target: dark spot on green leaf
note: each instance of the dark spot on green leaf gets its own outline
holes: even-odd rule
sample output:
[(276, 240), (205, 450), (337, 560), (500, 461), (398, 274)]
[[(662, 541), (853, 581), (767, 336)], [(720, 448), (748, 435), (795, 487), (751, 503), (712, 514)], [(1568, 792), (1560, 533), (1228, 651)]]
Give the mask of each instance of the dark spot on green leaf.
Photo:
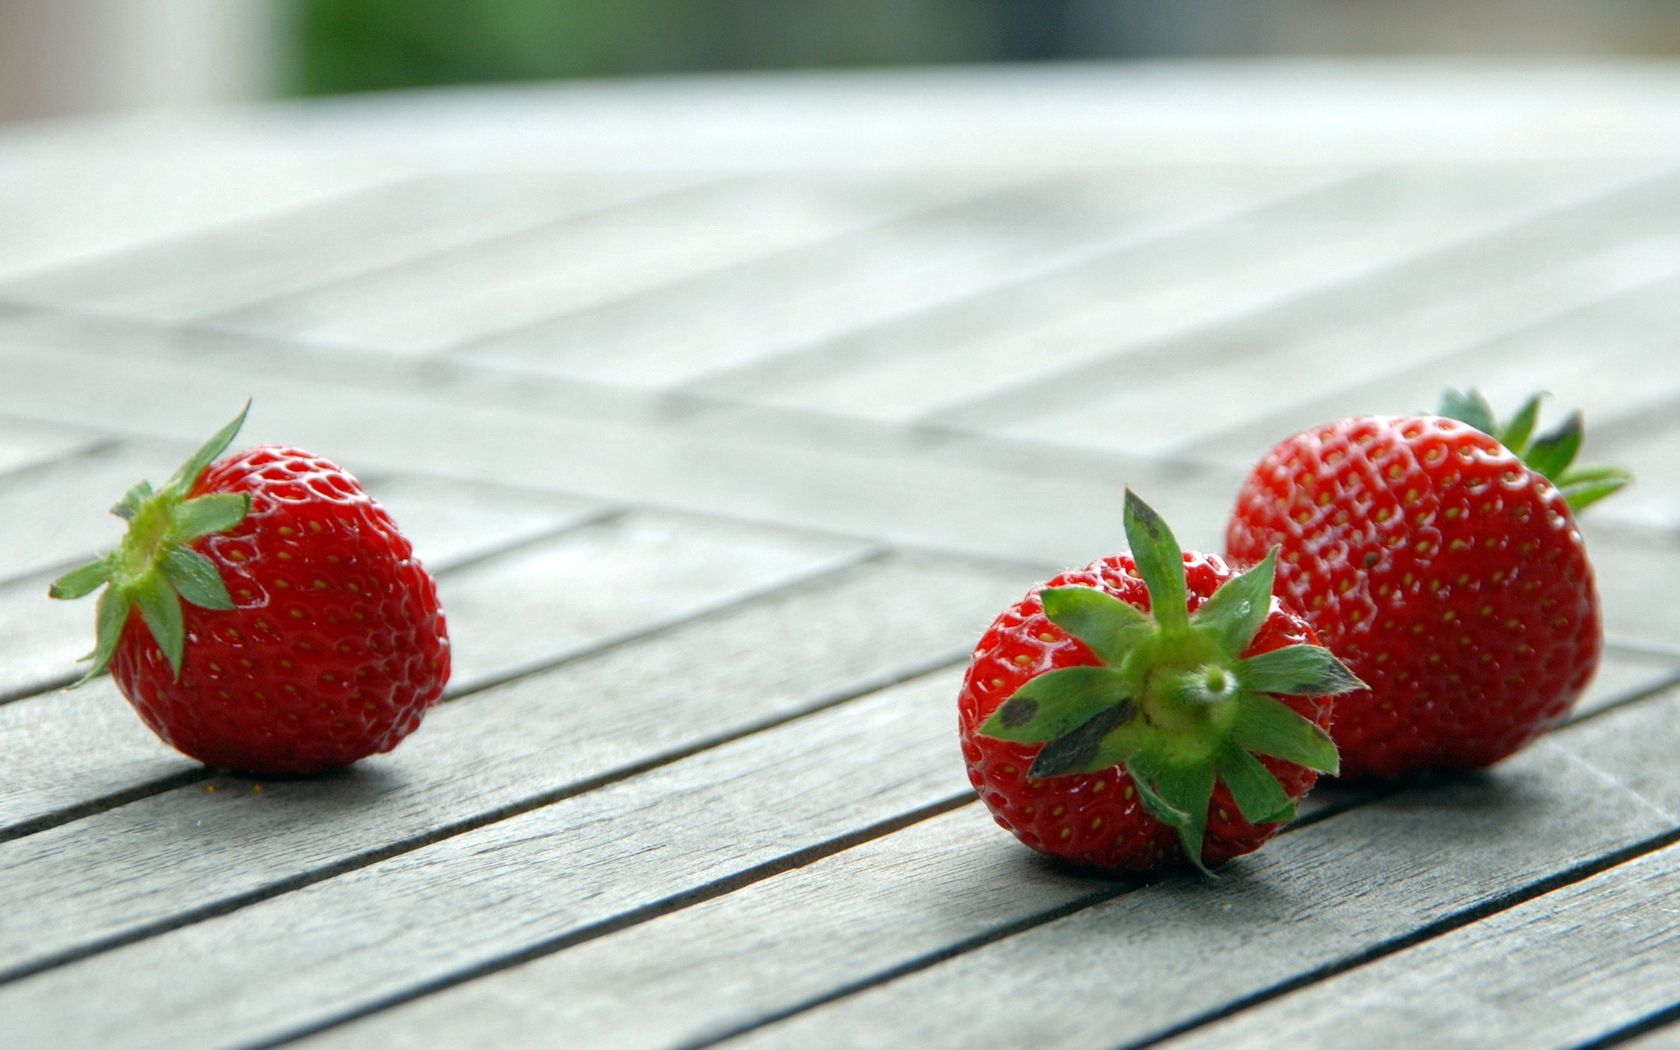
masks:
[(999, 718), (1002, 725), (1011, 728), (1020, 726), (1032, 720), (1038, 712), (1039, 702), (1029, 698), (1015, 698), (1007, 701), (999, 711)]
[(1162, 520), (1151, 507), (1139, 500), (1135, 503), (1138, 520), (1152, 540), (1160, 540)]
[(1136, 705), (1130, 700), (1126, 700), (1099, 713), (1066, 734), (1050, 742), (1041, 750), (1029, 772), (1031, 778), (1042, 778), (1084, 771), (1097, 757), (1103, 737), (1131, 719), (1136, 711)]

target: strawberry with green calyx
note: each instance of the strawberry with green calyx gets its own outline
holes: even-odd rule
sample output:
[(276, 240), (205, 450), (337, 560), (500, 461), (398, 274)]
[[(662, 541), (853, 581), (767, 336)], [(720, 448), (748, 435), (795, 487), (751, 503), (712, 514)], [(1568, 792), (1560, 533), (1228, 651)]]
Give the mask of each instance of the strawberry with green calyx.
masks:
[(1369, 687), (1370, 693), (1346, 702), (1333, 730), (1348, 778), (1391, 778), (1425, 771), (1483, 768), (1517, 751), (1566, 716), (1592, 677), (1602, 653), (1602, 631), (1593, 575), (1573, 513), (1625, 486), (1629, 475), (1613, 467), (1572, 468), (1583, 435), (1579, 413), (1548, 434), (1533, 439), (1540, 399), (1530, 399), (1510, 423), (1500, 425), (1481, 395), (1449, 392), (1440, 415), (1358, 417), (1316, 427), (1284, 439), (1255, 467), (1241, 487), (1227, 532), (1227, 555), (1240, 564), (1279, 548), (1277, 593), (1297, 606), (1323, 639)]
[(440, 696), (450, 668), (449, 643), (434, 584), (388, 515), (341, 467), (295, 448), (262, 445), (215, 462), (244, 422), (244, 410), (156, 491), (142, 481), (111, 509), (130, 524), (117, 550), (56, 580), (50, 596), (72, 600), (99, 590), (96, 643), (84, 682), (108, 669), (139, 715), (165, 741), (205, 763), (255, 773), (306, 773), (342, 766), (396, 745)]
[(1164, 521), (1128, 490), (1123, 521), (1131, 550), (1053, 579), (998, 616), (976, 649), (959, 698), (959, 727), (971, 781), (998, 821), (1033, 849), (1097, 868), (1143, 870), (1181, 859), (1203, 870), (1256, 848), (1290, 818), (1318, 772), (1335, 772), (1338, 755), (1327, 733), (1332, 696), (1363, 686), (1317, 639), (1303, 620), (1272, 597), (1272, 559), (1238, 575), (1215, 556), (1183, 553)]

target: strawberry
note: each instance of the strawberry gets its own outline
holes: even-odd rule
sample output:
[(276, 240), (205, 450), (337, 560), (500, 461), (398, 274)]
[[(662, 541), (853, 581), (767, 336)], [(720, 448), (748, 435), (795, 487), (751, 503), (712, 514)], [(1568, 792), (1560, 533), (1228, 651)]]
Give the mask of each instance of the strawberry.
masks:
[(1131, 551), (1055, 577), (1000, 614), (977, 645), (959, 697), (959, 729), (970, 780), (999, 823), (1033, 849), (1095, 868), (1141, 870), (1184, 861), (1204, 870), (1258, 847), (1295, 814), (1295, 804), (1321, 773), (1337, 770), (1337, 752), (1327, 732), (1333, 695), (1363, 686), (1317, 639), (1304, 619), (1273, 598), (1273, 558), (1239, 575), (1217, 556), (1182, 552), (1166, 524), (1128, 489), (1123, 520)]
[(84, 682), (107, 669), (142, 719), (167, 743), (208, 765), (261, 774), (305, 774), (338, 767), (397, 746), (441, 694), (450, 670), (450, 649), (435, 586), (386, 512), (342, 468), (310, 453), (289, 447), (257, 446), (213, 464), (246, 418), (244, 412), (208, 442), (157, 492), (141, 481), (111, 511), (130, 523), (117, 550), (56, 580), (49, 593), (56, 598), (76, 599), (104, 586), (97, 610), (97, 643)]
[(1483, 768), (1518, 750), (1565, 717), (1597, 668), (1603, 642), (1592, 570), (1573, 513), (1625, 485), (1628, 475), (1613, 468), (1570, 469), (1583, 434), (1579, 412), (1555, 430), (1531, 441), (1540, 399), (1530, 399), (1508, 426), (1498, 426), (1485, 400), (1474, 393), (1449, 393), (1440, 415), (1350, 418), (1289, 436), (1261, 460), (1241, 487), (1227, 534), (1227, 555), (1240, 564), (1280, 547), (1278, 594), (1297, 605), (1328, 646), (1370, 687), (1370, 693), (1342, 703), (1334, 734), (1349, 778), (1390, 778), (1423, 771)]

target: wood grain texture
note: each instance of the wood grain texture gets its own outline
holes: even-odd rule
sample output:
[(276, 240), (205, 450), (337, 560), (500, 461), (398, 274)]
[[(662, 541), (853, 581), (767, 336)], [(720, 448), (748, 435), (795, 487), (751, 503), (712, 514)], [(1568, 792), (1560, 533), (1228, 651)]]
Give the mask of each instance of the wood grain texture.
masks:
[(1673, 977), (1680, 969), (1680, 930), (1669, 920), (1680, 885), (1680, 846), (1670, 846), (1420, 945), (1162, 1045), (1176, 1049), (1324, 1045), (1348, 1039), (1354, 1031), (1379, 1032), (1390, 1045), (1469, 1047), (1485, 1045), (1490, 1038), (1514, 1050), (1579, 1045), (1675, 1005), (1680, 999)]
[[(892, 432), (857, 441), (849, 432), (781, 426), (711, 426), (680, 413), (620, 411), (611, 398), (514, 376), (504, 385), (423, 382), (390, 363), (346, 357), (332, 385), (277, 370), (240, 374), (238, 364), (275, 347), (230, 337), (175, 339), (160, 331), (97, 318), (36, 314), (0, 324), (0, 359), (18, 377), (7, 393), (68, 419), (97, 419), (102, 411), (123, 411), (136, 427), (155, 433), (189, 435), (181, 420), (186, 401), (176, 381), (191, 371), (198, 399), (235, 403), (249, 394), (257, 399), (253, 427), (281, 432), (304, 447), (330, 448), (355, 469), (403, 471), (418, 462), (435, 472), (563, 491), (613, 501), (678, 507), (805, 528), (830, 529), (897, 544), (945, 547), (972, 554), (1045, 561), (1051, 568), (1087, 562), (1116, 548), (1125, 481), (1152, 495), (1154, 506), (1173, 515), (1186, 542), (1216, 541), (1234, 488), (1228, 472), (1199, 471), (1122, 457), (1049, 464), (1034, 447), (1015, 442), (954, 446), (928, 443), (918, 435)], [(70, 397), (62, 384), (77, 374), (93, 377)], [(1192, 501), (1206, 513), (1175, 513)], [(229, 367), (205, 370), (206, 359), (220, 360)], [(102, 345), (120, 346), (124, 354), (103, 354)]]
[(59, 458), (10, 475), (0, 485), (0, 582), (39, 576), (56, 569), (67, 569), (116, 543), (122, 535), (122, 522), (107, 514), (108, 508), (131, 486), (148, 475), (162, 479), (192, 452), (191, 444), (132, 442), (111, 449)]
[[(659, 288), (652, 292), (461, 347), (468, 360), (616, 385), (732, 389), (737, 378), (763, 364), (777, 366), (784, 356), (832, 355), (827, 346), (862, 328), (894, 327), (898, 318), (921, 316), (954, 301), (968, 308), (976, 299), (1009, 298), (1011, 284), (1085, 268), (1088, 259), (1108, 257), (1126, 245), (1149, 245), (1241, 213), (1265, 200), (1295, 193), (1334, 177), (1310, 170), (1224, 172), (1193, 168), (1170, 180), (1145, 169), (1034, 180), (910, 215), (889, 223)], [(877, 392), (896, 391), (896, 384), (880, 383)]]
[(730, 894), (303, 1041), (306, 1047), (419, 1046), (468, 1041), (511, 1047), (547, 1045), (563, 1037), (570, 1046), (644, 1048), (677, 1046), (717, 1036), (898, 965), (938, 953), (1016, 922), (1120, 892), (1126, 887), (1044, 864), (1009, 843), (979, 804), (972, 804)]
[(423, 177), (370, 188), (303, 207), (189, 234), (0, 284), (0, 299), (62, 306), (165, 322), (183, 322), (252, 307), (256, 304), (476, 245), (673, 189), (684, 181), (672, 176), (552, 177), (483, 174)]
[(613, 212), (585, 215), (465, 252), (453, 253), (230, 312), (217, 318), (218, 328), (405, 355), (424, 353), (536, 323), (564, 312), (598, 305), (699, 272), (732, 265), (869, 226), (962, 192), (961, 188), (853, 179), (740, 179), (674, 191)]
[[(975, 565), (885, 562), (717, 616), (435, 710), (419, 733), (389, 757), (374, 758), (337, 777), (263, 784), (231, 778), (175, 790), (0, 846), (9, 876), (0, 893), (30, 900), (31, 919), (8, 924), (0, 936), (0, 969), (10, 970), (330, 867), (445, 828), (491, 819), (497, 811), (588, 785), (612, 773), (699, 747), (924, 669), (931, 655), (957, 660), (971, 640), (972, 628), (1016, 583)], [(940, 607), (895, 602), (903, 593), (938, 588)], [(858, 604), (882, 607), (877, 617), (848, 617), (834, 612)]]
[(1589, 446), (1593, 460), (1612, 462), (1626, 466), (1635, 473), (1636, 483), (1600, 506), (1598, 516), (1605, 521), (1648, 531), (1673, 543), (1680, 543), (1680, 400), (1605, 438), (1595, 436)]
[[(1247, 212), (1131, 246), (963, 301), (770, 360), (761, 369), (722, 375), (694, 388), (712, 396), (899, 422), (985, 430), (1067, 444), (1065, 413), (1090, 413), (1079, 444), (1110, 449), (1173, 448), (1234, 419), (1275, 409), (1263, 399), (1239, 399), (1242, 378), (1316, 341), (1329, 342), (1338, 361), (1371, 368), (1378, 362), (1372, 289), (1381, 287), (1397, 327), (1425, 284), (1437, 293), (1473, 279), (1474, 246), (1590, 194), (1624, 184), (1625, 173), (1402, 169), (1322, 180)], [(1361, 290), (1362, 320), (1308, 308)], [(1192, 413), (1162, 391), (1195, 388), (1208, 408)], [(1497, 203), (1465, 200), (1492, 178), (1509, 192)], [(1435, 322), (1440, 329), (1485, 323), (1471, 309)], [(1324, 383), (1335, 373), (1295, 375), (1299, 383)], [(1136, 421), (1123, 429), (1108, 425), (1115, 417)], [(1538, 307), (1531, 299), (1506, 311)], [(1359, 339), (1345, 337), (1359, 323)]]
[[(1357, 374), (1334, 370), (1323, 388), (1251, 425), (1232, 427), (1194, 444), (1187, 455), (1250, 463), (1275, 441), (1306, 426), (1352, 414), (1416, 412), (1435, 409), (1444, 386), (1476, 385), (1507, 415), (1535, 391), (1552, 392), (1544, 418), (1561, 420), (1569, 410), (1582, 409), (1589, 435), (1607, 433), (1641, 415), (1659, 415), (1680, 396), (1680, 379), (1668, 365), (1670, 349), (1680, 329), (1671, 306), (1680, 282), (1680, 233), (1678, 229), (1667, 249), (1626, 231), (1623, 244), (1579, 265), (1537, 275), (1539, 281), (1553, 281), (1551, 290), (1534, 288), (1525, 308), (1533, 311), (1529, 324), (1476, 328), (1498, 314), (1487, 309), (1475, 325), (1465, 323), (1435, 346), (1448, 352), (1420, 365), (1418, 352), (1396, 348), (1388, 357), (1389, 373), (1370, 382), (1356, 382)], [(1601, 440), (1589, 439), (1583, 461), (1605, 455)]]
[(16, 472), (40, 466), (66, 457), (98, 450), (102, 440), (96, 432), (44, 422), (0, 416), (0, 479), (5, 479)]
[[(981, 1043), (1107, 1047), (1143, 1040), (1270, 988), (1542, 882), (1561, 869), (1667, 833), (1680, 813), (1617, 784), (1599, 764), (1622, 756), (1573, 742), (1571, 729), (1548, 738), (1487, 775), (1421, 786), (1285, 835), (1227, 870), (1217, 883), (1171, 878), (755, 1032), (738, 1045), (880, 1045), (893, 1040), (948, 1047)], [(1603, 716), (1597, 726), (1626, 725), (1635, 706)]]
[[(957, 762), (929, 760), (952, 750), (949, 703), (957, 684), (949, 672), (922, 679), (301, 889), (0, 988), (10, 1041), (18, 1047), (89, 1045), (116, 1039), (135, 1047), (260, 1040), (558, 938), (662, 901), (673, 902), (754, 870), (957, 796), (967, 787)], [(304, 812), (319, 821), (329, 809), (370, 817), (369, 795), (385, 777), (369, 771), (354, 785), (340, 781), (335, 806), (321, 793), (326, 781), (301, 782), (274, 811), (280, 827), (296, 827)], [(251, 814), (277, 801), (277, 795), (199, 794), (171, 816), (177, 841), (218, 808), (246, 810), (239, 835), (254, 842)], [(52, 936), (46, 923), (30, 922), (27, 931), (4, 930), (8, 942)], [(505, 761), (506, 738), (491, 740), (498, 764)], [(136, 1009), (153, 1019), (141, 1030), (133, 1023)], [(88, 986), (113, 990), (89, 1002)], [(141, 829), (132, 822), (119, 840)]]
[[(1516, 784), (1468, 783), (1383, 802), (1293, 831), (1230, 871), (1238, 885), (1168, 883), (1131, 906), (1119, 900), (1060, 921), (1064, 932), (1006, 936), (1012, 923), (1045, 921), (1061, 909), (1126, 892), (1130, 886), (1070, 874), (1013, 846), (979, 807), (968, 807), (734, 894), (306, 1040), (307, 1046), (426, 1045), (427, 1040), (483, 1038), (506, 1046), (541, 1045), (563, 1033), (578, 1046), (667, 1046), (707, 1040), (906, 968), (925, 967), (944, 953), (991, 939), (990, 962), (951, 961), (945, 978), (918, 975), (858, 997), (870, 1006), (834, 1005), (834, 1015), (767, 1028), (761, 1043), (778, 1046), (802, 1039), (821, 1045), (881, 1045), (875, 1039), (915, 1038), (930, 1046), (987, 1045), (1009, 1036), (1030, 1044), (1111, 1046), (1134, 1037), (1128, 1020), (1109, 1036), (1101, 1026), (1160, 998), (1151, 1015), (1194, 1007), (1184, 992), (1212, 979), (1219, 987), (1189, 999), (1215, 1005), (1242, 981), (1280, 981), (1323, 956), (1324, 946), (1355, 951), (1383, 911), (1413, 892), (1424, 895), (1404, 905), (1433, 917), (1448, 906), (1458, 867), (1497, 867), (1498, 853), (1523, 836), (1546, 840), (1521, 855), (1528, 875), (1579, 859), (1569, 837), (1570, 790), (1596, 793), (1602, 774), (1572, 771), (1542, 799), (1518, 802), (1526, 788), (1543, 784), (1559, 756), (1530, 757)], [(1678, 692), (1663, 700), (1605, 716), (1602, 726), (1581, 726), (1555, 738), (1591, 762), (1663, 772), (1655, 747), (1633, 762), (1614, 743), (1675, 714)], [(1070, 999), (1104, 998), (1101, 1015), (1072, 1032), (1054, 1019)], [(1001, 1030), (991, 1027), (1016, 988), (1029, 990), (1024, 1008), (1041, 1016)], [(1519, 822), (1486, 841), (1473, 828), (1498, 815), (1472, 816), (1484, 800)], [(1002, 994), (996, 1006), (974, 1004), (969, 977)], [(1394, 869), (1407, 869), (1407, 885), (1389, 891), (1377, 885)], [(1431, 842), (1429, 855), (1410, 864), (1401, 859), (1417, 840)], [(1074, 941), (1073, 958), (1045, 963), (1060, 941)], [(1096, 996), (1096, 983), (1120, 981), (1126, 995)], [(1428, 866), (1467, 848), (1472, 855), (1433, 872)], [(1356, 862), (1340, 861), (1363, 844), (1375, 851)], [(1146, 981), (1136, 974), (1159, 965), (1173, 969)], [(972, 1024), (958, 1016), (971, 1006), (987, 1014)], [(1606, 805), (1626, 807), (1631, 796), (1615, 791)], [(1441, 806), (1441, 828), (1429, 828), (1431, 806)], [(1079, 974), (1058, 991), (1055, 974)], [(1636, 817), (1625, 828), (1659, 827)]]
[(1680, 578), (1680, 547), (1659, 536), (1640, 537), (1592, 531), (1590, 523), (1586, 526), (1591, 557), (1600, 594), (1607, 636), (1666, 649), (1680, 648), (1680, 604), (1670, 600), (1671, 581)]
[[(1427, 818), (1441, 798), (1393, 801), (1294, 831), (1230, 871), (1239, 888), (1177, 881), (1143, 890), (1062, 870), (1016, 847), (973, 805), (701, 905), (305, 1040), (305, 1047), (414, 1046), (479, 1039), (502, 1046), (543, 1046), (560, 1037), (579, 1047), (657, 1047), (705, 1042), (846, 991), (981, 943), (993, 957), (979, 986), (962, 982), (982, 975), (959, 960), (946, 964), (963, 972), (933, 986), (911, 976), (909, 990), (863, 994), (887, 1000), (854, 1013), (848, 1001), (745, 1040), (745, 1045), (896, 1045), (901, 1038), (926, 1046), (1001, 1045), (1111, 1046), (1127, 1037), (1126, 1021), (1110, 1034), (1102, 1024), (1139, 1009), (1137, 1000), (1168, 1000), (1152, 1012), (1183, 1008), (1185, 991), (1212, 980), (1227, 997), (1242, 980), (1279, 980), (1318, 957), (1320, 938), (1344, 947), (1361, 943), (1353, 929), (1392, 900), (1372, 872), (1406, 867), (1401, 853), (1419, 839), (1442, 838), (1408, 876), (1409, 889), (1439, 896), (1452, 873), (1426, 869), (1473, 838), (1467, 812), (1491, 792), (1484, 784), (1452, 802), (1440, 831), (1419, 828), (1390, 842), (1389, 832)], [(1568, 801), (1563, 793), (1595, 782), (1579, 775), (1467, 862), (1485, 870), (1512, 838), (1537, 834), (1550, 842), (1525, 862), (1531, 875), (1576, 858), (1555, 819)], [(1022, 957), (1008, 935), (1013, 924), (1043, 922), (1072, 907), (1087, 906), (1130, 891), (1141, 900), (1130, 908), (1117, 900), (1059, 921), (1076, 957), (1050, 966), (1036, 950)], [(1027, 1009), (1054, 1018), (1071, 1001), (1110, 1000), (1088, 1024), (1071, 1029), (1050, 1021), (993, 1027), (1016, 989), (1029, 989)], [(1376, 853), (1339, 874), (1334, 859), (1363, 844)], [(1295, 854), (1258, 876), (1246, 869), (1286, 848)], [(1255, 1045), (1274, 1045), (1289, 1032), (1272, 1024)], [(1001, 1001), (974, 1005), (974, 987), (990, 988)], [(972, 1007), (987, 1015), (974, 1023), (952, 1017)], [(1537, 762), (1524, 777), (1528, 784), (1547, 775)], [(1390, 1033), (1406, 1031), (1401, 1014), (1384, 1025)], [(1424, 900), (1410, 906), (1423, 910), (1442, 908), (1446, 902)], [(1664, 971), (1647, 957), (1647, 984)], [(1329, 1045), (1327, 1027), (1304, 1045)], [(1409, 1000), (1391, 996), (1385, 1001), (1397, 1014)], [(1190, 962), (1188, 939), (1206, 938)], [(1059, 974), (1087, 970), (1058, 988)], [(1169, 938), (1177, 949), (1164, 957), (1158, 945)], [(1168, 974), (1139, 975), (1161, 965)], [(1099, 983), (1116, 991), (1099, 997)]]
[[(1444, 214), (1418, 216), (1386, 205), (1381, 189), (1366, 192), (1372, 220), (1349, 229), (1318, 213), (1330, 236), (1350, 237), (1350, 258), (1337, 268), (1308, 268), (1309, 281), (1263, 309), (1241, 312), (1234, 320), (1200, 311), (1187, 335), (1147, 344), (1144, 358), (1173, 361), (1171, 369), (1128, 369), (1124, 352), (1046, 383), (1029, 383), (937, 418), (944, 423), (1076, 446), (1174, 453), (1235, 429), (1230, 456), (1246, 465), (1286, 430), (1276, 418), (1280, 408), (1294, 416), (1330, 392), (1353, 386), (1384, 411), (1406, 411), (1409, 401), (1393, 405), (1384, 377), (1404, 367), (1432, 376), (1434, 389), (1460, 370), (1478, 382), (1486, 368), (1470, 349), (1628, 292), (1674, 280), (1680, 261), (1671, 247), (1680, 242), (1680, 219), (1664, 206), (1676, 183), (1674, 178), (1619, 179), (1581, 187), (1565, 175), (1527, 199), (1518, 190), (1504, 205), (1460, 214), (1428, 190), (1428, 182), (1411, 173), (1425, 200), (1440, 200)], [(1528, 392), (1548, 381), (1546, 360), (1530, 364)], [(1248, 394), (1290, 376), (1275, 400)], [(1643, 206), (1652, 218), (1638, 226), (1616, 219)], [(1586, 362), (1577, 351), (1550, 362), (1559, 370)], [(1193, 413), (1173, 391), (1197, 392)], [(1084, 396), (1068, 400), (1057, 393), (1075, 383)], [(1113, 427), (1116, 417), (1136, 421), (1134, 429)], [(1422, 363), (1460, 352), (1452, 364)], [(1430, 389), (1424, 404), (1433, 404), (1440, 391)], [(1514, 353), (1508, 371), (1522, 367)]]

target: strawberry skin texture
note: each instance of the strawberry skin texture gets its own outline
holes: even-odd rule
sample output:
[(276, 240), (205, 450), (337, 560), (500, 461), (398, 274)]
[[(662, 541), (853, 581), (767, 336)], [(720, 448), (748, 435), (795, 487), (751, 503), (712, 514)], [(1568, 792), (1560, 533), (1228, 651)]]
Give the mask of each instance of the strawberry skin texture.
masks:
[(1227, 553), (1237, 564), (1259, 558), (1274, 544), (1283, 547), (1276, 574), (1277, 593), (1300, 609), (1330, 648), (1371, 688), (1340, 702), (1333, 736), (1341, 751), (1345, 778), (1390, 778), (1423, 771), (1482, 768), (1508, 756), (1563, 719), (1591, 679), (1601, 655), (1602, 634), (1593, 574), (1575, 521), (1559, 490), (1493, 438), (1461, 422), (1435, 416), (1359, 417), (1297, 434), (1277, 445), (1243, 483), (1228, 530)]
[[(1146, 810), (1126, 770), (1118, 766), (1102, 771), (1034, 779), (1026, 776), (1041, 745), (1025, 745), (978, 734), (978, 728), (1027, 681), (1053, 670), (1101, 663), (1088, 648), (1045, 616), (1039, 592), (1052, 587), (1094, 587), (1147, 612), (1150, 598), (1129, 554), (1103, 558), (1082, 570), (1063, 573), (1029, 593), (995, 620), (978, 643), (958, 699), (960, 741), (970, 781), (999, 824), (1030, 848), (1080, 865), (1114, 871), (1139, 871), (1186, 862), (1178, 834)], [(1243, 819), (1223, 782), (1215, 783), (1201, 858), (1209, 868), (1257, 848), (1284, 826), (1280, 823), (1251, 824)], [(1276, 603), (1244, 657), (1300, 644), (1318, 644), (1306, 620)], [(1235, 573), (1219, 556), (1186, 552), (1184, 562), (1192, 612)], [(1318, 778), (1314, 770), (1268, 756), (1260, 760), (1293, 800), (1305, 795)], [(1331, 697), (1282, 696), (1277, 699), (1319, 726), (1328, 728), (1334, 705)]]
[(329, 461), (294, 448), (263, 446), (226, 458), (203, 473), (190, 494), (250, 493), (251, 512), (232, 530), (194, 540), (192, 547), (215, 563), (236, 608), (222, 612), (183, 603), (186, 643), (179, 679), (136, 612), (130, 613), (111, 663), (112, 676), (145, 723), (170, 745), (201, 762), (249, 773), (306, 774), (344, 766), (375, 752), (388, 751), (415, 729), (442, 692), (450, 671), (450, 646), (434, 583), (388, 515), (350, 475)]

